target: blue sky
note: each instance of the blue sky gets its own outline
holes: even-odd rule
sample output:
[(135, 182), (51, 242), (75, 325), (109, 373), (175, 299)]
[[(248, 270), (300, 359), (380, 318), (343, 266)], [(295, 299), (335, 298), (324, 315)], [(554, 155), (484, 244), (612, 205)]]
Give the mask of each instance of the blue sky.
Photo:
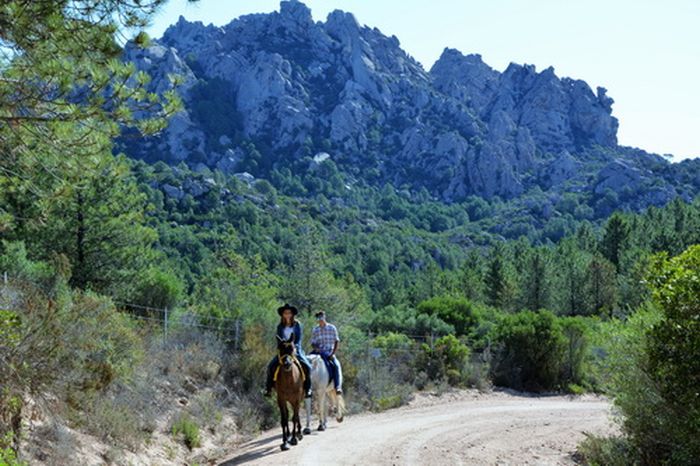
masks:
[[(384, 34), (397, 36), (405, 50), (429, 69), (446, 46), (458, 49), (464, 53), (480, 53), (488, 64), (501, 71), (511, 62), (534, 64), (540, 70), (553, 65), (557, 74), (586, 80), (592, 87), (603, 86), (614, 99), (613, 114), (620, 119), (619, 140), (621, 144), (634, 146), (662, 154), (673, 154), (676, 160), (700, 155), (700, 1), (692, 0), (461, 0), (306, 0), (316, 20), (324, 20), (330, 11), (340, 9), (354, 13), (360, 23), (379, 28)], [(203, 0), (191, 5), (185, 0), (171, 0), (156, 18), (149, 32), (156, 38), (182, 14), (187, 19), (222, 25), (243, 14), (279, 10), (279, 0)]]

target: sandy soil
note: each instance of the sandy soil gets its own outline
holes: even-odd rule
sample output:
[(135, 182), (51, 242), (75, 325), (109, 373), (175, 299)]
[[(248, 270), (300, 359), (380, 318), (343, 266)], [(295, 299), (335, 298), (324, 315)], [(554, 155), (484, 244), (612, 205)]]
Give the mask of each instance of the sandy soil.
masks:
[(584, 437), (583, 432), (601, 434), (615, 432), (610, 416), (610, 405), (605, 399), (596, 397), (535, 396), (504, 392), (479, 393), (475, 391), (460, 391), (437, 397), (426, 394), (420, 395), (408, 406), (378, 414), (365, 414), (346, 417), (345, 423), (337, 424), (333, 419), (326, 432), (313, 432), (297, 446), (285, 452), (280, 451), (281, 429), (274, 429), (245, 444), (220, 464), (226, 466), (239, 464), (272, 465), (294, 464), (311, 465), (480, 465), (488, 464), (505, 465), (550, 465), (573, 464), (572, 455), (578, 442)]

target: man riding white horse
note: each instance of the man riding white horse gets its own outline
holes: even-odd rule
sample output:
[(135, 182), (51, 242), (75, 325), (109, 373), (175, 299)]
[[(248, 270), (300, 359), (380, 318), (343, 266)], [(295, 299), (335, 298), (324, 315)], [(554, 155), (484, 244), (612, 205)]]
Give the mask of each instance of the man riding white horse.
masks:
[(312, 354), (319, 354), (324, 360), (331, 376), (337, 394), (342, 394), (342, 369), (338, 360), (335, 355), (338, 349), (340, 340), (336, 327), (326, 321), (326, 315), (324, 311), (318, 311), (315, 316), (319, 325), (313, 328), (311, 342), (312, 350)]

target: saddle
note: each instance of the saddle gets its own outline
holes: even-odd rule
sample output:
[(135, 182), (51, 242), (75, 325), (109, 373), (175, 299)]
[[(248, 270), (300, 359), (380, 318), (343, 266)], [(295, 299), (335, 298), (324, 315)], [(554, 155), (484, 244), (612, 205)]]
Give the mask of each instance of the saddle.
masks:
[(335, 372), (337, 369), (335, 364), (332, 358), (326, 356), (326, 355), (319, 353), (318, 353), (324, 363), (329, 375), (329, 381), (328, 385), (331, 385), (333, 383), (333, 379)]
[[(298, 368), (301, 374), (302, 381), (305, 381), (306, 376), (301, 363), (296, 356), (292, 356), (293, 362)], [(273, 376), (273, 381), (276, 382), (278, 377), (279, 372), (282, 368), (282, 364), (278, 363)]]

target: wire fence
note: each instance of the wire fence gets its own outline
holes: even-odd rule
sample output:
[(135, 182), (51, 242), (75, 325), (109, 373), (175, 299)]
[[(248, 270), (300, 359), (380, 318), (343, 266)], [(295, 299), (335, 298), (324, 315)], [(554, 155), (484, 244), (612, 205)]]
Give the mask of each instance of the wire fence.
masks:
[[(155, 327), (160, 328), (165, 340), (175, 330), (190, 328), (217, 333), (221, 337), (222, 337), (236, 350), (240, 349), (243, 332), (242, 318), (202, 315), (183, 308), (175, 310), (166, 307), (162, 308), (121, 301), (113, 301), (118, 310), (126, 314), (132, 319), (151, 324)], [(370, 343), (367, 347), (367, 355), (373, 358), (377, 358), (391, 354), (417, 354), (423, 351), (420, 347), (414, 346), (407, 348), (398, 347), (386, 348), (378, 348)], [(399, 332), (417, 343), (424, 343), (433, 349), (437, 339), (442, 335), (428, 334), (416, 334)], [(5, 290), (12, 280), (5, 271), (1, 277)], [(366, 335), (368, 341), (373, 342), (375, 337), (383, 335), (368, 331)]]

